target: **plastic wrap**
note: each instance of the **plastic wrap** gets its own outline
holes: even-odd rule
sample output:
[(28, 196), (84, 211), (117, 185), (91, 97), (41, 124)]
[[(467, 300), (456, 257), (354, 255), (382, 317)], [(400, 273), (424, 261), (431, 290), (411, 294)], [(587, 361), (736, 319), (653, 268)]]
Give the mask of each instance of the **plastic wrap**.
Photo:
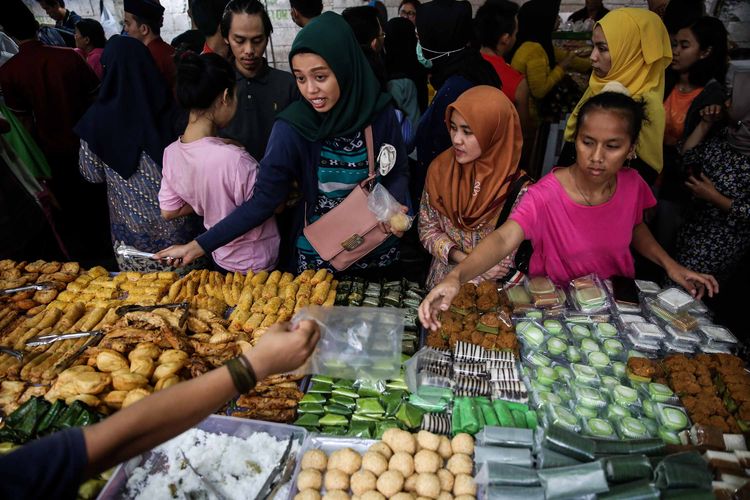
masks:
[(576, 465), (580, 464), (582, 462), (571, 457), (545, 447), (540, 447), (536, 454), (536, 461), (538, 469), (553, 468)]
[(602, 493), (609, 490), (604, 470), (600, 461), (595, 461), (589, 463), (553, 469), (545, 469), (538, 471), (540, 481), (545, 490), (547, 500), (552, 500), (562, 498), (567, 498), (585, 495)]
[(625, 483), (640, 480), (651, 480), (653, 471), (649, 458), (644, 455), (624, 455), (611, 457), (602, 460), (606, 472), (607, 480), (611, 483)]
[(478, 472), (475, 479), (478, 485), (493, 486), (520, 486), (527, 487), (540, 485), (539, 479), (537, 473), (532, 469), (491, 461), (483, 463)]
[(391, 308), (377, 308), (323, 307), (315, 306), (302, 309), (294, 318), (295, 323), (307, 319), (316, 321), (320, 325), (321, 335), (314, 353), (297, 373), (326, 375), (339, 378), (358, 379), (391, 379), (399, 377), (401, 370), (401, 347), (404, 328), (404, 315), (402, 310)]
[(556, 426), (550, 426), (545, 430), (541, 439), (541, 445), (552, 450), (566, 455), (580, 461), (590, 461), (595, 459), (596, 446), (593, 440), (580, 435), (575, 431), (570, 430)]
[(648, 481), (635, 481), (610, 487), (609, 492), (601, 494), (597, 497), (600, 500), (660, 500), (660, 490)]
[(656, 299), (659, 305), (671, 313), (676, 314), (690, 310), (695, 304), (693, 297), (681, 289), (675, 287), (671, 287), (662, 291), (656, 295)]
[(594, 273), (586, 276), (575, 279), (570, 282), (569, 293), (572, 302), (578, 310), (584, 313), (591, 314), (606, 311), (609, 307), (610, 303), (608, 295), (605, 288), (598, 277)]
[(487, 498), (492, 499), (517, 500), (545, 500), (545, 493), (543, 488), (539, 487), (527, 487), (505, 486), (489, 486), (487, 489)]
[(658, 438), (651, 438), (647, 439), (633, 439), (625, 441), (618, 441), (594, 439), (592, 442), (594, 444), (596, 455), (633, 454), (643, 454), (649, 456), (658, 456), (664, 453), (665, 446), (663, 441)]
[(702, 490), (711, 490), (712, 475), (709, 471), (706, 463), (698, 452), (686, 452), (672, 455), (666, 457), (655, 467), (655, 483), (658, 488), (663, 489), (675, 489), (680, 488)]
[(492, 426), (487, 426), (475, 436), (477, 445), (528, 448), (532, 448), (534, 441), (534, 431), (530, 429), (507, 428)]
[(402, 205), (396, 200), (382, 184), (377, 183), (367, 197), (367, 203), (370, 210), (380, 222), (388, 222), (394, 230), (405, 232), (410, 228), (414, 218), (404, 214), (402, 209)]
[(494, 446), (475, 446), (475, 456), (474, 458), (476, 463), (493, 462), (524, 467), (531, 468), (533, 464), (532, 456), (530, 450), (526, 448), (510, 448)]

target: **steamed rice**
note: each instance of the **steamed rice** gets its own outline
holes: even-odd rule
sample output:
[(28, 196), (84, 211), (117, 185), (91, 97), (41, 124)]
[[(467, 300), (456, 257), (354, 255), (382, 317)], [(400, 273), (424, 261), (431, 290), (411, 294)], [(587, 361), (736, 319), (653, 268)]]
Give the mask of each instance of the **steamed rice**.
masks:
[(191, 429), (186, 432), (154, 449), (148, 461), (134, 470), (127, 482), (127, 498), (148, 500), (201, 498), (212, 499), (217, 498), (210, 493), (199, 477), (184, 462), (182, 452), (197, 471), (226, 497), (233, 499), (254, 499), (257, 495), (273, 469), (280, 462), (287, 445), (287, 441), (280, 441), (266, 433), (258, 432), (246, 438), (240, 438), (224, 434), (209, 433), (198, 429)]

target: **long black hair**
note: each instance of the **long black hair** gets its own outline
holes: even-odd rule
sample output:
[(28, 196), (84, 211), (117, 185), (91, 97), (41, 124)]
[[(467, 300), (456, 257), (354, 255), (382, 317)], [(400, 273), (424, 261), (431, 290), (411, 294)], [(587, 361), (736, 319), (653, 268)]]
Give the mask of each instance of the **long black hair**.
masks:
[(517, 49), (525, 42), (535, 42), (540, 44), (544, 49), (548, 57), (550, 68), (554, 68), (556, 64), (556, 60), (551, 36), (558, 18), (560, 6), (560, 0), (530, 0), (519, 8), (518, 19), (519, 26), (516, 44), (509, 55), (508, 60), (511, 60)]
[[(728, 68), (728, 34), (724, 25), (718, 18), (703, 16), (683, 29), (690, 29), (697, 41), (701, 51), (711, 50), (705, 58), (697, 60), (688, 70), (688, 80), (690, 84), (699, 87), (704, 87), (713, 78), (723, 85), (725, 81)], [(665, 90), (665, 97), (669, 95), (678, 78), (676, 72), (670, 68), (668, 71), (667, 86)]]

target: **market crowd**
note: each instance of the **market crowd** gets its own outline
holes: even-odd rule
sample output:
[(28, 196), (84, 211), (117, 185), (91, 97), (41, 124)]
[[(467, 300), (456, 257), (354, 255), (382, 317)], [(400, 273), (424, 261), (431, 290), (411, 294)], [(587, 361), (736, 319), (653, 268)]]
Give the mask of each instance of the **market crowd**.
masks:
[[(644, 277), (676, 283), (721, 309), (720, 291), (746, 275), (750, 242), (750, 133), (749, 72), (729, 71), (731, 41), (721, 20), (706, 15), (701, 0), (649, 1), (649, 8), (607, 9), (600, 0), (589, 0), (561, 25), (560, 1), (488, 0), (473, 13), (470, 2), (453, 0), (403, 0), (391, 20), (381, 0), (324, 14), (321, 0), (291, 0), (291, 17), (300, 28), (289, 51), (289, 72), (270, 66), (265, 56), (274, 27), (260, 0), (191, 0), (189, 12), (193, 27), (167, 44), (160, 35), (165, 9), (157, 0), (125, 0), (122, 31), (107, 38), (99, 21), (81, 18), (61, 0), (36, 0), (56, 24), (42, 27), (22, 0), (8, 0), (0, 13), (2, 114), (0, 257), (68, 259), (137, 271), (202, 268), (231, 271), (321, 268), (371, 278), (408, 275), (426, 282), (436, 304), (449, 299), (462, 282), (489, 279), (515, 283), (523, 274), (548, 276), (560, 284), (582, 275)], [(567, 123), (554, 165), (543, 165), (550, 123)], [(365, 197), (377, 185), (387, 193), (384, 217), (368, 211)], [(153, 259), (129, 259), (114, 251), (123, 245), (156, 255)], [(577, 43), (559, 40), (559, 33), (591, 33)]]

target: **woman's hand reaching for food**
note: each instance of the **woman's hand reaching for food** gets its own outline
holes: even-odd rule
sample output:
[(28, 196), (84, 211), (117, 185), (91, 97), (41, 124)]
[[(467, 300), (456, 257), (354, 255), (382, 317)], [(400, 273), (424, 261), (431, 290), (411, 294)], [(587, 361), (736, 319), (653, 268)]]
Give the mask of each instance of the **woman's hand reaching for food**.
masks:
[(174, 245), (167, 248), (156, 253), (153, 258), (155, 260), (164, 260), (169, 264), (176, 267), (181, 267), (189, 264), (201, 256), (205, 255), (204, 251), (197, 242), (194, 240), (189, 243), (184, 245)]
[(401, 212), (391, 216), (388, 222), (380, 222), (379, 225), (380, 229), (385, 233), (389, 233), (401, 238), (411, 225), (411, 220), (408, 216), (408, 207), (401, 205)]
[(695, 298), (700, 300), (707, 291), (709, 297), (712, 297), (719, 292), (719, 286), (717, 280), (711, 275), (693, 271), (675, 262), (673, 265), (666, 269), (668, 277), (673, 281), (681, 286), (691, 294)]
[(442, 325), (438, 319), (441, 312), (448, 310), (453, 300), (460, 290), (460, 283), (458, 279), (449, 274), (442, 282), (432, 289), (419, 306), (418, 313), (420, 321), (425, 328), (432, 330), (437, 330)]

